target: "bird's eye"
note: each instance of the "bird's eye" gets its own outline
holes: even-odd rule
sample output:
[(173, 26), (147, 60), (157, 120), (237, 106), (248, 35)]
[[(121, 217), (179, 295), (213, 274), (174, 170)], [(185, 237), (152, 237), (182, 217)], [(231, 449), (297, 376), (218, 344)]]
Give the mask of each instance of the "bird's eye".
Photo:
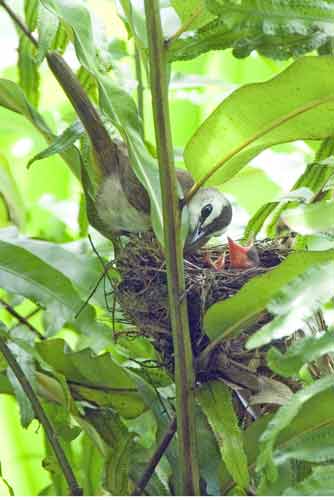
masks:
[(211, 213), (213, 209), (213, 208), (212, 204), (208, 204), (204, 206), (201, 211), (201, 218), (204, 220), (208, 218)]

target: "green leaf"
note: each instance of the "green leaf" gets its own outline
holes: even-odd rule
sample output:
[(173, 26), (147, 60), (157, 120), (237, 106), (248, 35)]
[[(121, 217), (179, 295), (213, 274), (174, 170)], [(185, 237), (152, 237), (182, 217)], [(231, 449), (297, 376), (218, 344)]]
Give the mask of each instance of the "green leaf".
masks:
[(306, 461), (312, 463), (325, 463), (334, 460), (334, 427), (332, 422), (324, 428), (314, 429), (308, 432), (302, 434), (291, 440), (288, 445), (280, 448), (274, 453), (274, 459), (275, 463), (280, 464), (290, 460)]
[[(333, 174), (333, 168), (327, 164), (328, 159), (332, 157), (333, 153), (334, 142), (332, 137), (324, 140), (317, 151), (315, 161), (307, 166), (301, 175), (293, 185), (292, 192), (302, 188), (306, 188), (313, 192), (315, 197), (323, 189), (327, 182)], [(265, 205), (254, 215), (248, 223), (244, 234), (244, 238), (255, 238), (258, 233), (269, 216), (274, 212), (273, 216), (268, 227), (267, 232), (269, 236), (275, 237), (276, 233), (276, 227), (280, 220), (281, 214), (288, 208), (295, 206), (295, 203), (287, 202), (273, 202)]]
[(311, 385), (299, 391), (293, 395), (285, 406), (281, 407), (270, 421), (265, 431), (261, 437), (260, 448), (260, 452), (257, 461), (257, 471), (264, 473), (266, 479), (270, 482), (275, 480), (277, 476), (277, 470), (273, 458), (274, 447), (280, 432), (286, 428), (301, 410), (304, 404), (318, 394), (334, 386), (334, 376), (328, 376), (316, 381)]
[(104, 488), (113, 495), (120, 495), (125, 496), (129, 495), (129, 465), (131, 458), (131, 454), (133, 446), (133, 434), (128, 432), (126, 427), (117, 414), (110, 410), (106, 410), (86, 409), (85, 416), (101, 436), (108, 446), (107, 456), (105, 461), (104, 482)]
[[(29, 120), (44, 137), (48, 143), (52, 143), (56, 138), (46, 123), (44, 119), (32, 105), (28, 101), (19, 86), (15, 83), (9, 80), (4, 79), (0, 79), (0, 105), (10, 110), (22, 115)], [(79, 179), (81, 178), (81, 161), (79, 152), (75, 147), (71, 147), (66, 151), (61, 154), (64, 160), (69, 166), (75, 176)]]
[(28, 161), (27, 167), (29, 167), (36, 161), (47, 158), (50, 156), (57, 154), (60, 154), (68, 150), (81, 136), (85, 131), (80, 121), (76, 121), (61, 133), (56, 139), (50, 146), (34, 156), (33, 158)]
[(59, 25), (57, 32), (52, 45), (52, 50), (57, 50), (60, 54), (64, 54), (65, 51), (69, 42), (69, 36), (65, 26), (63, 22), (60, 22)]
[(206, 0), (207, 9), (217, 16), (213, 21), (206, 24), (186, 38), (179, 39), (170, 46), (170, 60), (183, 59), (190, 59), (210, 50), (233, 48), (233, 56), (241, 58), (249, 56), (255, 50), (264, 55), (275, 59), (286, 59), (298, 56), (317, 49), (323, 53), (330, 53), (333, 34), (330, 28), (333, 17), (333, 8), (331, 0), (300, 2), (281, 0)]
[(329, 330), (320, 337), (307, 337), (292, 344), (283, 355), (277, 348), (273, 347), (267, 352), (267, 362), (270, 369), (278, 374), (286, 377), (290, 377), (298, 375), (299, 370), (306, 364), (319, 358), (325, 354), (332, 352), (334, 352), (334, 334), (333, 330)]
[[(50, 335), (59, 331), (66, 323), (70, 323), (83, 333), (91, 336), (91, 343), (96, 342), (96, 348), (103, 349), (110, 341), (110, 329), (102, 324), (97, 323), (95, 309), (88, 304), (83, 311), (83, 302), (72, 283), (65, 275), (53, 268), (25, 249), (0, 240), (0, 287), (10, 292), (21, 295), (36, 303), (44, 306), (48, 327), (45, 334)], [(82, 310), (78, 317), (76, 317), (79, 310)]]
[(38, 68), (35, 62), (34, 48), (29, 40), (25, 36), (21, 36), (18, 52), (19, 56), (18, 65), (19, 79), (19, 83), (29, 101), (33, 106), (37, 107), (39, 102), (39, 92), (40, 78)]
[(90, 73), (82, 66), (80, 66), (79, 70), (78, 70), (76, 75), (82, 87), (86, 92), (89, 97), (96, 103), (98, 100), (98, 88), (96, 80), (94, 76)]
[(117, 414), (114, 414), (110, 411), (104, 411), (104, 415), (95, 410), (88, 410), (89, 419), (92, 424), (92, 414), (95, 413), (94, 425), (108, 444), (108, 454), (105, 461), (104, 484), (105, 489), (113, 495), (120, 495), (125, 496), (129, 494), (129, 464), (131, 460), (131, 454), (133, 446), (133, 434), (129, 433)]
[[(154, 387), (141, 377), (132, 372), (130, 374), (139, 392), (147, 407), (151, 409), (157, 421), (157, 442), (161, 439), (170, 423), (171, 417), (174, 413), (169, 401), (161, 396)], [(177, 452), (175, 439), (173, 439), (166, 451), (166, 456), (172, 468), (173, 474), (178, 475), (177, 464)]]
[(255, 238), (262, 228), (265, 222), (269, 216), (278, 205), (278, 202), (268, 202), (258, 209), (254, 215), (250, 219), (246, 227), (244, 232), (243, 239), (246, 242)]
[(219, 496), (221, 492), (221, 477), (222, 459), (221, 454), (216, 437), (206, 415), (200, 405), (196, 404), (196, 437), (198, 449), (199, 464), (200, 470), (200, 475), (204, 480), (206, 484), (205, 493), (210, 496)]
[(38, 49), (36, 57), (36, 64), (40, 64), (44, 59), (49, 49), (54, 47), (54, 43), (59, 27), (59, 22), (58, 18), (41, 4), (39, 5), (38, 20)]
[(298, 483), (294, 486), (287, 489), (281, 494), (284, 496), (330, 496), (334, 495), (334, 465), (328, 465), (326, 466), (318, 467), (314, 468), (312, 474), (307, 477), (304, 481)]
[(104, 460), (100, 452), (92, 441), (90, 437), (85, 433), (81, 441), (81, 448), (79, 458), (80, 461), (78, 465), (80, 469), (83, 472), (81, 484), (86, 496), (90, 496), (99, 495), (101, 492), (101, 484)]
[[(333, 407), (334, 401), (334, 394), (332, 388), (328, 390), (320, 393), (305, 402), (302, 409), (283, 431), (278, 434), (275, 455), (286, 448), (298, 437), (302, 439), (304, 435), (314, 432), (321, 428), (332, 428), (334, 423)], [(244, 445), (250, 469), (253, 469), (259, 453), (259, 446), (260, 438), (273, 416), (271, 413), (260, 417), (244, 431)], [(221, 494), (226, 494), (233, 485), (232, 478), (223, 464), (221, 480), (222, 489)]]
[(231, 334), (235, 335), (243, 329), (246, 325), (255, 320), (258, 315), (263, 312), (273, 298), (280, 290), (284, 286), (313, 266), (331, 261), (334, 256), (334, 251), (329, 250), (321, 252), (296, 252), (290, 255), (279, 265), (274, 269), (262, 275), (251, 279), (239, 292), (229, 299), (217, 303), (209, 308), (206, 314), (204, 324), (206, 332), (211, 339), (222, 339)]
[(327, 231), (333, 229), (334, 213), (334, 202), (330, 200), (324, 200), (319, 202), (307, 205), (302, 205), (296, 208), (286, 210), (282, 215), (282, 220), (294, 231), (304, 235), (315, 234), (322, 231)]
[(277, 76), (268, 81), (244, 86), (234, 92), (223, 101), (196, 132), (188, 143), (185, 150), (185, 160), (187, 167), (196, 179), (207, 178), (210, 184), (222, 184), (234, 176), (253, 158), (263, 150), (275, 144), (290, 142), (299, 139), (323, 139), (333, 134), (330, 124), (334, 117), (333, 99), (334, 71), (334, 61), (332, 57), (302, 57)]
[(5, 202), (11, 221), (20, 228), (23, 228), (25, 224), (26, 216), (24, 204), (9, 165), (4, 156), (0, 155), (0, 193), (2, 197)]
[(193, 30), (198, 28), (206, 24), (215, 18), (209, 11), (208, 11), (205, 0), (190, 0), (186, 1), (180, 0), (172, 0), (171, 4), (174, 8), (179, 16), (183, 25), (187, 26), (187, 31)]
[(120, 0), (120, 3), (125, 14), (125, 17), (121, 15), (120, 16), (125, 23), (128, 30), (130, 28), (132, 36), (135, 38), (137, 46), (140, 48), (142, 56), (144, 53), (143, 49), (148, 47), (145, 19), (143, 5), (141, 9), (139, 5), (133, 5), (133, 1), (132, 3), (131, 0)]
[(65, 376), (76, 399), (80, 399), (93, 402), (99, 406), (112, 408), (125, 418), (133, 418), (141, 414), (145, 410), (145, 405), (137, 390), (136, 386), (132, 379), (132, 374), (116, 362), (109, 353), (96, 356), (91, 349), (87, 349), (77, 352), (72, 352), (62, 339), (54, 339), (38, 343), (36, 347), (39, 354), (46, 363), (59, 373)]
[(247, 462), (247, 458), (243, 448), (243, 439), (233, 407), (230, 390), (221, 382), (215, 381), (204, 384), (198, 393), (198, 398), (203, 409), (216, 436), (222, 456), (227, 468), (237, 485), (244, 489), (247, 489), (249, 481)]
[[(3, 231), (0, 231), (0, 240), (4, 241), (22, 248), (34, 255), (56, 270), (65, 275), (73, 283), (80, 293), (81, 298), (86, 299), (90, 292), (102, 275), (103, 269), (99, 260), (95, 257), (69, 251), (66, 246), (24, 237), (19, 235)], [(91, 298), (91, 302), (95, 303), (104, 308), (105, 306), (105, 298), (102, 283)], [(111, 279), (117, 280), (119, 276), (115, 270), (110, 269), (109, 275)], [(107, 285), (106, 292), (111, 292), (108, 280)]]
[(37, 20), (39, 8), (39, 0), (24, 0), (24, 7), (25, 19), (27, 26), (32, 33), (36, 28), (37, 24)]
[(307, 270), (295, 279), (283, 287), (267, 306), (268, 311), (272, 314), (276, 315), (275, 319), (265, 325), (253, 335), (252, 335), (245, 346), (249, 349), (257, 348), (276, 339), (289, 335), (303, 327), (304, 321), (306, 320), (333, 296), (334, 270), (334, 263), (330, 262), (321, 265), (317, 265), (312, 268)]
[(49, 266), (26, 250), (11, 244), (0, 241), (0, 286), (11, 293), (16, 293), (26, 297), (38, 304), (42, 304), (46, 308), (46, 312), (52, 317), (53, 327), (49, 333), (58, 331), (68, 320), (73, 319), (82, 304), (80, 298), (69, 280), (62, 274)]

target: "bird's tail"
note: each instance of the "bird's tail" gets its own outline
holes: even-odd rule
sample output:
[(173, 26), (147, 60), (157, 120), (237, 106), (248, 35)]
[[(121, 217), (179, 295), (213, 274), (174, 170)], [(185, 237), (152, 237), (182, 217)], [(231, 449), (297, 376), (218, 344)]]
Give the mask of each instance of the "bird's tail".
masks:
[(102, 120), (94, 106), (91, 102), (74, 73), (61, 55), (55, 52), (50, 52), (47, 56), (48, 65), (77, 113), (89, 137), (92, 144), (101, 176), (104, 177), (111, 173), (113, 165), (117, 162), (118, 154), (118, 150), (117, 146), (112, 140)]

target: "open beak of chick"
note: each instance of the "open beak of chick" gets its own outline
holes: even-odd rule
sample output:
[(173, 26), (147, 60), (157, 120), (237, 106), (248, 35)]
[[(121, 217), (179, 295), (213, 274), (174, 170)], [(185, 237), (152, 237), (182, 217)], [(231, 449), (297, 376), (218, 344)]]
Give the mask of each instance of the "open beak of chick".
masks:
[(230, 261), (230, 268), (235, 269), (245, 269), (255, 267), (259, 265), (260, 261), (258, 253), (255, 246), (252, 244), (248, 246), (244, 247), (240, 245), (234, 241), (230, 238), (228, 238), (229, 253)]
[[(260, 261), (258, 253), (255, 246), (252, 244), (248, 246), (244, 247), (240, 245), (228, 237), (229, 257), (230, 262), (229, 269), (247, 269), (251, 268), (256, 267), (260, 265)], [(210, 257), (208, 252), (204, 257), (204, 260), (208, 266), (213, 268), (216, 271), (220, 271), (224, 269), (226, 264), (225, 253), (221, 254), (214, 262)]]

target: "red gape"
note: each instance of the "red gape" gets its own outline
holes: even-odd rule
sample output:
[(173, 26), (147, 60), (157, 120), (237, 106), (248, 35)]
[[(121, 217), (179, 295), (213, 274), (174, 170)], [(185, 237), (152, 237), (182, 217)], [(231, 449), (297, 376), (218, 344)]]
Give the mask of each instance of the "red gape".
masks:
[(230, 238), (228, 238), (229, 253), (230, 259), (230, 267), (238, 269), (245, 269), (258, 266), (260, 263), (258, 253), (254, 245), (252, 244), (246, 247), (244, 247), (235, 242)]
[[(246, 247), (244, 247), (235, 242), (230, 238), (228, 238), (229, 253), (230, 261), (230, 269), (246, 269), (258, 266), (260, 264), (260, 260), (256, 249), (254, 245), (252, 244)], [(203, 261), (210, 267), (211, 267), (217, 271), (221, 271), (225, 265), (225, 253), (221, 254), (214, 262), (211, 258), (208, 252), (204, 256)]]

